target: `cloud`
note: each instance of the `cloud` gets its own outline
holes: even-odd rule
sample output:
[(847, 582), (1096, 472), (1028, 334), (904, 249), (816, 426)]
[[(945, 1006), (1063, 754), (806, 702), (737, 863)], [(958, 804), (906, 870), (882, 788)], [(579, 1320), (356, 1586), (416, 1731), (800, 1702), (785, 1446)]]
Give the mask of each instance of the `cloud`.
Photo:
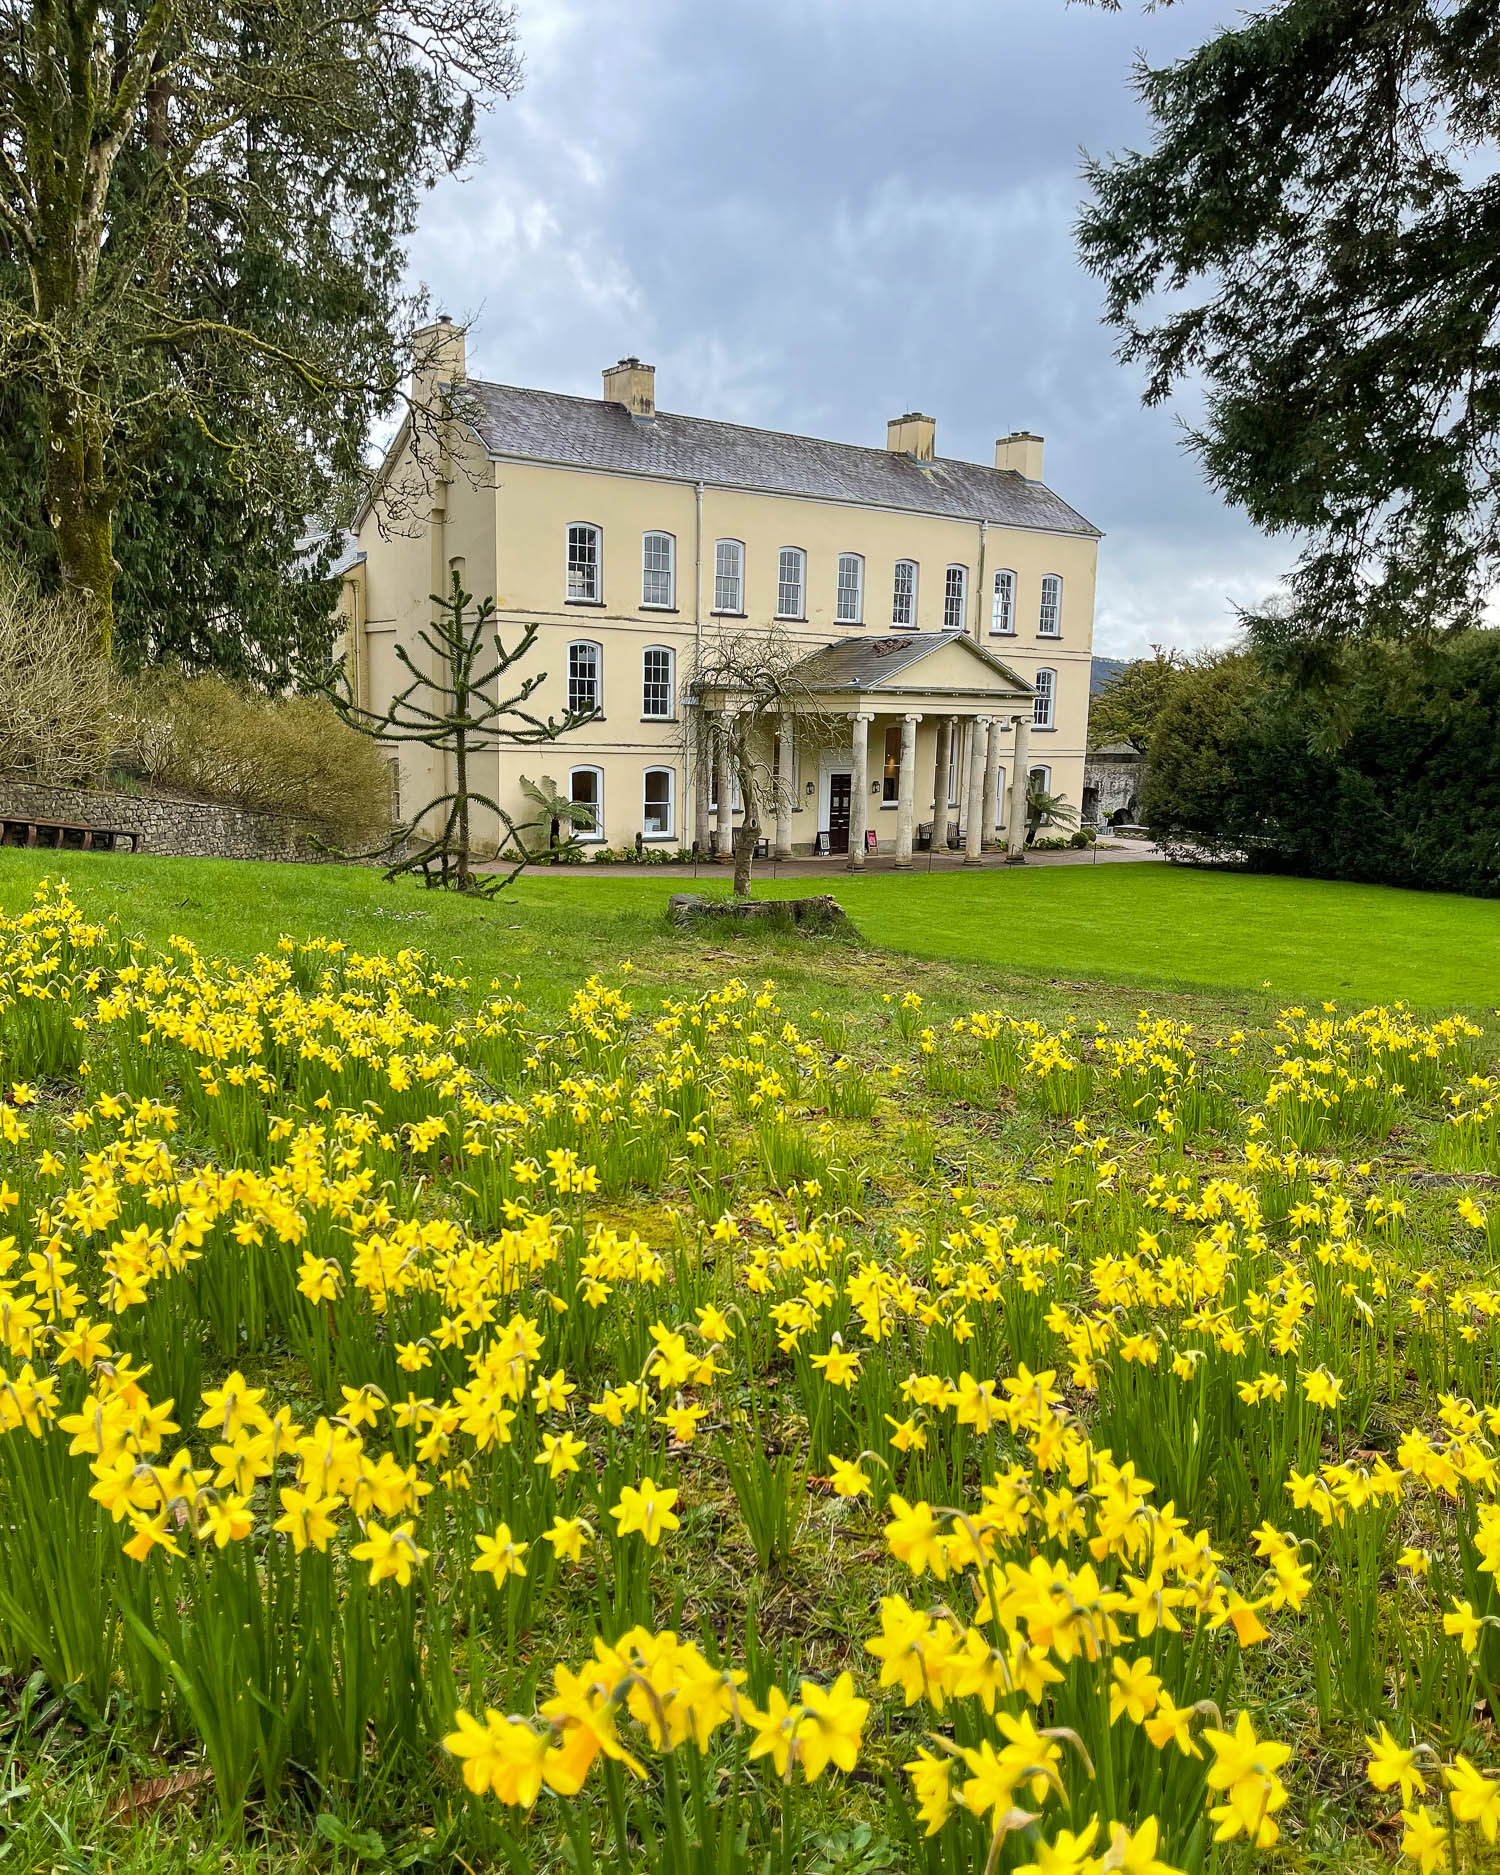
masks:
[(597, 396), (601, 365), (630, 350), (653, 359), (663, 407), (875, 444), (896, 411), (919, 406), (937, 417), (940, 452), (989, 461), (995, 435), (1024, 426), (1047, 435), (1047, 480), (1103, 530), (1095, 645), (1106, 654), (1221, 641), (1233, 631), (1232, 605), (1264, 597), (1291, 555), (1284, 543), (1268, 543), (1204, 488), (1174, 412), (1140, 409), (1138, 381), (1114, 360), (1111, 335), (1099, 325), (1100, 288), (1079, 267), (1073, 246), (1082, 147), (1097, 154), (1145, 142), (1148, 128), (1129, 81), (1136, 42), (1159, 64), (1212, 30), (1212, 6), (1112, 15), (1054, 0), (860, 0), (720, 0), (710, 8), (680, 0), (570, 0), (522, 11), (527, 86), (483, 124), (484, 165), (432, 193), (412, 247), (412, 270), (451, 311), (474, 316), (470, 367), (478, 375)]

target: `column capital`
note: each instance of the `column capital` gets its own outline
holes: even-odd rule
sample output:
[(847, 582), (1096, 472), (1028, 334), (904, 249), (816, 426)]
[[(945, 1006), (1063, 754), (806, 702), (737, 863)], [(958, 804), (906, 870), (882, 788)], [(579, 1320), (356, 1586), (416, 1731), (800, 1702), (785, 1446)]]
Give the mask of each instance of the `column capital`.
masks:
[(855, 722), (872, 723), (876, 714), (872, 711), (856, 710), (851, 713), (851, 720)]
[(923, 720), (923, 716), (921, 712), (906, 712), (903, 717), (903, 721), (915, 724), (919, 723)]

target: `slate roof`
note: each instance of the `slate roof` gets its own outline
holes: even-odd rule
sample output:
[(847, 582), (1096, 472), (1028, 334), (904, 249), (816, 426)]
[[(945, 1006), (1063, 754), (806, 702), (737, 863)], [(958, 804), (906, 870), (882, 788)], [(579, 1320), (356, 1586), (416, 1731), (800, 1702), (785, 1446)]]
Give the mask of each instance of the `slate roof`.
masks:
[(954, 630), (934, 633), (913, 632), (872, 638), (840, 640), (815, 650), (794, 667), (799, 680), (811, 689), (872, 690), (893, 676), (921, 662), (935, 650), (961, 640), (978, 661), (1008, 681), (1021, 696), (1033, 693), (1028, 682), (983, 648), (976, 645), (966, 632)]
[(920, 463), (907, 454), (661, 412), (650, 418), (636, 418), (622, 404), (468, 379), (466, 414), (489, 453), (557, 464), (905, 510), (1097, 538), (1099, 531), (1042, 483), (1029, 482), (1017, 472), (946, 458)]

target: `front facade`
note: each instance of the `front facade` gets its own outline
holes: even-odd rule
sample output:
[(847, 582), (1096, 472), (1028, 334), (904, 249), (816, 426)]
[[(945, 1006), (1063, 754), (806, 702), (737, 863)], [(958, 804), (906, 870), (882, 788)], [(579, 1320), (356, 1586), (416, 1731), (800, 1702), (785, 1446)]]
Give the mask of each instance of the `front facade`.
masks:
[[(929, 837), (991, 845), (1016, 819), (1009, 804), (1016, 775), (1037, 772), (1049, 790), (1081, 805), (1098, 532), (1041, 483), (1041, 439), (1017, 434), (997, 444), (995, 468), (936, 457), (932, 420), (912, 414), (889, 424), (886, 450), (862, 448), (656, 412), (652, 369), (630, 359), (606, 372), (601, 401), (468, 381), (460, 330), (441, 323), (428, 334), (434, 381), (416, 386), (417, 400), (447, 399), (439, 448), (397, 438), (379, 491), (356, 522), (356, 550), (345, 573), (346, 657), (360, 700), (381, 708), (401, 686), (396, 644), (409, 648), (455, 571), (475, 596), (494, 595), (507, 642), (534, 621), (541, 635), (532, 667), (548, 673), (531, 704), (541, 715), (596, 704), (600, 715), (553, 746), (492, 752), (476, 784), (521, 819), (527, 812), (519, 778), (545, 776), (592, 813), (583, 838), (621, 848), (639, 840), (674, 847), (726, 842), (739, 808), (716, 774), (714, 724), (736, 699), (694, 687), (708, 636), (770, 633), (812, 658), (851, 643), (877, 655), (805, 667), (816, 736), (787, 722), (766, 755), (775, 777), (775, 845), (781, 852), (894, 852), (903, 863)], [(450, 786), (439, 752), (403, 749), (398, 799), (405, 814)]]

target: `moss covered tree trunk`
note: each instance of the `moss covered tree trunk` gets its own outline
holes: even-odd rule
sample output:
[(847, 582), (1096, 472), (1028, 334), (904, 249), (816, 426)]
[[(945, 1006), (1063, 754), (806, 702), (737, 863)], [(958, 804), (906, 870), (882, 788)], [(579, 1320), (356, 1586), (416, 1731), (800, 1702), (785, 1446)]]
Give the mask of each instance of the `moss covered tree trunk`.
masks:
[(65, 589), (78, 597), (92, 621), (102, 655), (110, 655), (114, 623), (113, 599), (115, 574), (113, 526), (117, 498), (106, 480), (103, 437), (96, 422), (91, 422), (84, 400), (56, 390), (46, 401), (46, 512)]

